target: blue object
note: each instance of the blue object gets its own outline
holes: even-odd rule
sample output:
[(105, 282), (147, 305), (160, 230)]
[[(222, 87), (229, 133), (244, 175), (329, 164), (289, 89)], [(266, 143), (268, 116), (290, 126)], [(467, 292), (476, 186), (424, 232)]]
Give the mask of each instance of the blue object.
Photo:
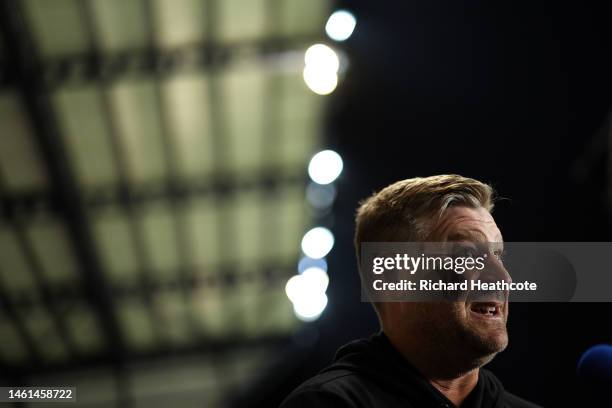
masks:
[(591, 382), (600, 384), (603, 383), (612, 385), (612, 345), (605, 344), (601, 344), (589, 348), (582, 356), (578, 362), (577, 368), (578, 376), (582, 379)]

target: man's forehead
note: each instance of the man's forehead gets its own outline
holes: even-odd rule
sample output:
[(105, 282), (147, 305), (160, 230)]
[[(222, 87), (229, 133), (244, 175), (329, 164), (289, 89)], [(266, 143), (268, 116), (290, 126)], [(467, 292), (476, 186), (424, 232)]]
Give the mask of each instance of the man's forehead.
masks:
[(438, 234), (446, 237), (450, 239), (461, 238), (478, 238), (493, 241), (502, 241), (502, 236), (491, 214), (483, 208), (451, 207), (444, 214), (437, 229)]

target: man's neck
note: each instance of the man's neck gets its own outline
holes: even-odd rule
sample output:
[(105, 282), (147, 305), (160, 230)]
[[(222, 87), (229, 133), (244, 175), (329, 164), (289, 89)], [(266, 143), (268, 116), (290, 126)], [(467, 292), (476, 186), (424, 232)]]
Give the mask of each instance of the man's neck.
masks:
[(424, 375), (433, 386), (456, 406), (459, 407), (477, 385), (479, 374), (479, 368), (472, 368), (468, 370), (449, 370), (449, 365), (445, 364), (443, 368), (434, 362), (435, 357), (429, 355), (420, 348), (414, 348), (409, 346), (390, 337), (389, 339), (394, 347), (420, 372)]
[(457, 407), (461, 405), (475, 387), (478, 381), (479, 370), (478, 368), (453, 379), (438, 379), (427, 377), (430, 383)]

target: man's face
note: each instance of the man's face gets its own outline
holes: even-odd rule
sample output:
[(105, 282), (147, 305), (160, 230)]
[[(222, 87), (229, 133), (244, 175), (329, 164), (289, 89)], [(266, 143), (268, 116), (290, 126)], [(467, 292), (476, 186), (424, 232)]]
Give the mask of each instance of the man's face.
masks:
[[(479, 363), (486, 363), (497, 353), (501, 351), (507, 346), (508, 338), (506, 327), (508, 312), (508, 300), (507, 293), (498, 300), (478, 299), (475, 293), (467, 292), (463, 301), (446, 302), (402, 303), (400, 307), (402, 318), (411, 331), (417, 330), (424, 336), (423, 340), (449, 353), (462, 353), (466, 358), (479, 359)], [(483, 244), (496, 243), (490, 246), (492, 252), (488, 258), (486, 270), (498, 279), (509, 279), (509, 275), (494, 252), (501, 250), (503, 238), (491, 214), (483, 208), (471, 208), (458, 206), (447, 209), (440, 222), (433, 232), (430, 241), (445, 242), (463, 242), (467, 244), (481, 243)]]

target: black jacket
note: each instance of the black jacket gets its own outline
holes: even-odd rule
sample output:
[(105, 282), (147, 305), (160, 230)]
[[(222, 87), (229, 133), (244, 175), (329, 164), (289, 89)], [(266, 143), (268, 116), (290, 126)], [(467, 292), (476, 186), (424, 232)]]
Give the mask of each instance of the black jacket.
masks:
[[(300, 408), (304, 407), (365, 408), (375, 407), (396, 408), (429, 408), (447, 408), (454, 407), (453, 403), (428, 382), (391, 344), (387, 337), (382, 332), (372, 336), (368, 339), (357, 340), (342, 347), (337, 351), (333, 364), (323, 370), (316, 376), (305, 382), (291, 393), (281, 405), (281, 408)], [(499, 380), (489, 370), (481, 369), (477, 385), (460, 407), (505, 408), (535, 408), (538, 407), (505, 391)]]

